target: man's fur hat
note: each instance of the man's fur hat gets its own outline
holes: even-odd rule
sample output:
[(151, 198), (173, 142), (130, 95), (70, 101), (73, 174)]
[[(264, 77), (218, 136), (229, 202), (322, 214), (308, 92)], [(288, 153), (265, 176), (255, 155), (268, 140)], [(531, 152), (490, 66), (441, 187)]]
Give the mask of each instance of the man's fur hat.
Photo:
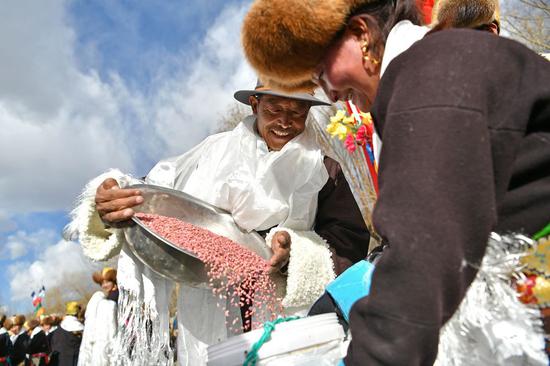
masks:
[(437, 26), (444, 28), (475, 28), (495, 22), (500, 29), (500, 12), (498, 0), (438, 0), (433, 9), (433, 23)]
[(0, 324), (3, 327), (7, 330), (10, 330), (12, 328), (13, 324), (13, 318), (6, 318), (2, 324)]
[(24, 315), (16, 315), (11, 318), (12, 326), (22, 326), (25, 324), (26, 318)]
[(101, 285), (104, 280), (109, 281), (110, 281), (116, 284), (117, 282), (117, 270), (113, 268), (109, 267), (105, 267), (102, 271), (100, 271), (93, 273), (92, 277), (94, 281), (95, 282), (100, 285)]
[(54, 322), (54, 318), (50, 315), (43, 315), (41, 316), (40, 317), (40, 324), (41, 326), (46, 325), (52, 326)]
[(245, 54), (249, 62), (258, 73), (259, 78), (270, 88), (293, 92), (304, 91), (308, 92), (314, 88), (312, 81), (312, 75), (320, 61), (324, 52), (339, 31), (343, 29), (350, 15), (365, 5), (375, 2), (375, 0), (256, 0), (252, 5), (244, 20), (242, 31), (242, 41)]
[(25, 322), (25, 328), (28, 330), (33, 330), (38, 326), (40, 325), (40, 321), (36, 319), (31, 319)]

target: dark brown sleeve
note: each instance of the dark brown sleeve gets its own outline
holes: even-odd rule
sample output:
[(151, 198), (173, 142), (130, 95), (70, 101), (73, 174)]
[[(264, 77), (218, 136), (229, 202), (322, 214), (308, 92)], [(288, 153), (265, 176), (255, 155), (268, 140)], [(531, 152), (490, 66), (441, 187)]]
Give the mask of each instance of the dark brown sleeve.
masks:
[[(478, 49), (466, 54), (462, 50), (477, 47), (475, 41), (491, 44), (499, 38), (484, 37), (480, 41), (474, 33), (464, 47), (454, 46), (454, 51), (434, 34), (419, 42), (391, 64), (383, 78), (373, 111), (383, 142), (379, 170), (379, 197), (373, 215), (373, 223), (378, 233), (388, 245), (374, 271), (370, 295), (354, 304), (350, 316), (352, 340), (345, 365), (432, 365), (437, 355), (440, 329), (456, 310), (473, 280), (486, 248), (488, 237), (497, 223), (497, 205), (491, 136), (487, 111), (487, 91), (492, 92), (485, 75), (494, 75), (484, 69), (486, 64), (494, 66), (482, 57), (483, 51)], [(455, 43), (463, 40), (456, 34)]]
[(373, 217), (375, 228), (389, 246), (377, 264), (369, 297), (363, 299), (354, 305), (351, 314), (352, 343), (346, 365), (432, 365), (437, 353), (439, 330), (456, 309), (475, 274), (485, 250), (487, 239), (496, 219), (494, 186), (488, 132), (480, 113), (451, 107), (433, 107), (386, 115), (380, 171), (380, 193)]
[(353, 264), (365, 258), (367, 254), (370, 236), (356, 202), (339, 164), (333, 159), (325, 157), (325, 165), (329, 174), (329, 179), (319, 194), (318, 208), (315, 225), (315, 232), (328, 242), (333, 255), (336, 275), (340, 274)]

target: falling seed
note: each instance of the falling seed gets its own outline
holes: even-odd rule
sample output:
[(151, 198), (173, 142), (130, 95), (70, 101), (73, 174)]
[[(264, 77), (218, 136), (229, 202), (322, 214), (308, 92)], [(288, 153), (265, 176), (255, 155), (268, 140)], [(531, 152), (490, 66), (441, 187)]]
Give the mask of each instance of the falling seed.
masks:
[[(261, 326), (261, 323), (252, 318), (257, 309), (266, 309), (272, 320), (282, 313), (281, 299), (276, 296), (276, 287), (269, 274), (270, 266), (268, 262), (250, 250), (227, 238), (215, 234), (207, 230), (174, 218), (151, 214), (137, 213), (137, 217), (152, 230), (172, 243), (195, 254), (205, 264), (209, 278), (208, 283), (214, 295), (218, 297), (219, 301), (227, 300), (227, 296), (232, 297), (229, 306), (242, 307), (248, 306), (245, 312), (244, 327), (253, 329)], [(235, 325), (241, 316), (239, 316), (232, 320), (231, 325)], [(239, 332), (243, 329), (234, 329), (230, 326), (230, 331)], [(230, 312), (226, 310), (226, 318)], [(218, 301), (217, 306), (221, 306)]]

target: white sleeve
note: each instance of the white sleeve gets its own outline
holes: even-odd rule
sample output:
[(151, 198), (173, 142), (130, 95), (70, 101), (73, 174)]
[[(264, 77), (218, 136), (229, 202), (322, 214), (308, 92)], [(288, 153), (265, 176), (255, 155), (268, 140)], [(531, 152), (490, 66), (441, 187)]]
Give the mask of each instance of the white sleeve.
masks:
[(71, 221), (64, 229), (64, 235), (67, 240), (79, 240), (85, 255), (94, 261), (104, 261), (118, 254), (125, 239), (121, 229), (107, 229), (100, 218), (95, 205), (95, 197), (96, 191), (99, 186), (105, 179), (110, 178), (116, 179), (120, 186), (124, 187), (134, 183), (139, 183), (140, 181), (122, 173), (120, 170), (113, 169), (95, 178), (88, 183), (79, 197), (76, 206), (70, 213)]

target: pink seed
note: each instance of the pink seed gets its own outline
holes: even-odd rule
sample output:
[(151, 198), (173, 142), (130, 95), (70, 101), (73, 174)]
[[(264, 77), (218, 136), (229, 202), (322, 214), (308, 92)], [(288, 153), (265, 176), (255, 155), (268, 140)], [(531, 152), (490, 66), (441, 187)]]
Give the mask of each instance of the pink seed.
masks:
[[(217, 235), (207, 230), (174, 218), (151, 214), (140, 213), (136, 215), (147, 226), (161, 236), (180, 247), (196, 254), (198, 258), (206, 264), (209, 285), (216, 296), (221, 300), (226, 300), (228, 295), (231, 297), (230, 306), (246, 307), (244, 325), (248, 330), (251, 324), (253, 329), (263, 325), (252, 319), (252, 315), (256, 313), (256, 309), (266, 308), (270, 314), (271, 319), (275, 319), (278, 315), (282, 315), (281, 299), (276, 296), (276, 287), (269, 275), (270, 264), (254, 252), (225, 237)], [(235, 318), (230, 324), (235, 325), (239, 319)], [(226, 311), (226, 318), (230, 312)]]

